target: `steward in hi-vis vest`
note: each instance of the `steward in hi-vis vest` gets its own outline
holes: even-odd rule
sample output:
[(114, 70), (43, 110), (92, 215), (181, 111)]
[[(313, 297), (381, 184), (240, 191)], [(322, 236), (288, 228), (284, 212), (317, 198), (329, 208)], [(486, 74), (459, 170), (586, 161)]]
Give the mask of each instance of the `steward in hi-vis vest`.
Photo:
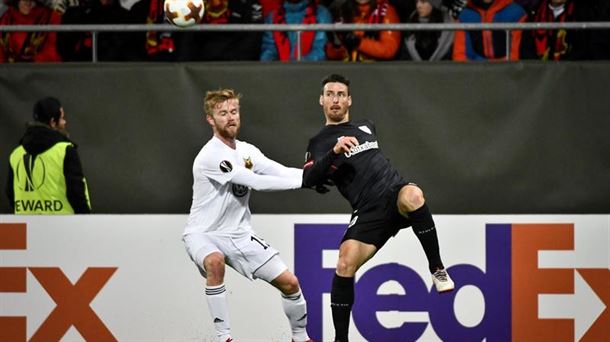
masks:
[(57, 99), (49, 97), (38, 101), (34, 107), (34, 121), (27, 124), (26, 132), (20, 141), (20, 145), (10, 155), (9, 175), (6, 190), (10, 203), (13, 207), (15, 214), (61, 214), (90, 213), (91, 209), (87, 185), (82, 169), (76, 146), (69, 138), (65, 128), (66, 122), (63, 108)]

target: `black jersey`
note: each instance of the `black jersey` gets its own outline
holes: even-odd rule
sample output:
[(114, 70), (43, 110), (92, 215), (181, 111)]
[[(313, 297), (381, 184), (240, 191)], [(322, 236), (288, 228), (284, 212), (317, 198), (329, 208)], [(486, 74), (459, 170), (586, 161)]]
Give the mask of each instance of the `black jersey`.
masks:
[[(341, 194), (347, 199), (355, 210), (365, 208), (374, 201), (381, 199), (393, 186), (407, 183), (380, 150), (374, 124), (368, 120), (355, 122), (350, 122), (334, 125), (327, 125), (315, 136), (309, 142), (304, 169), (303, 180), (304, 186), (312, 187), (317, 185), (321, 185), (329, 179), (336, 185)], [(359, 145), (353, 148), (347, 153), (336, 155), (332, 150), (339, 138), (345, 136), (354, 136), (358, 141)]]

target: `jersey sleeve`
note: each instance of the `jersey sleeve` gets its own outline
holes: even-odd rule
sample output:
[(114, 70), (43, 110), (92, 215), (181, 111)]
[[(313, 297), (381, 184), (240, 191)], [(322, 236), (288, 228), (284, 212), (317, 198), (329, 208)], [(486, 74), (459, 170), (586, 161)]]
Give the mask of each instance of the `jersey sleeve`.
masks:
[(257, 191), (274, 191), (294, 189), (300, 188), (302, 184), (302, 181), (300, 177), (289, 177), (266, 175), (259, 175), (244, 167), (238, 167), (230, 181), (235, 184), (245, 185)]
[(234, 158), (227, 156), (208, 156), (204, 155), (200, 157), (196, 167), (196, 171), (208, 178), (212, 179), (214, 181), (223, 185), (230, 181), (236, 171), (237, 163)]
[(253, 170), (256, 174), (277, 176), (286, 177), (295, 177), (301, 180), (303, 171), (302, 169), (287, 167), (267, 157), (257, 148), (252, 145), (252, 151), (254, 163), (253, 166)]
[(229, 182), (236, 184), (247, 186), (258, 191), (274, 191), (300, 188), (302, 183), (300, 173), (295, 174), (291, 177), (271, 175), (264, 175), (258, 174), (244, 166), (232, 156), (202, 158), (201, 165), (199, 169), (202, 174), (214, 181), (223, 185)]
[(303, 168), (303, 186), (308, 187), (312, 187), (323, 184), (333, 171), (333, 163), (337, 157), (332, 148), (326, 149), (318, 143), (316, 139), (312, 139), (309, 143), (306, 154), (304, 167)]

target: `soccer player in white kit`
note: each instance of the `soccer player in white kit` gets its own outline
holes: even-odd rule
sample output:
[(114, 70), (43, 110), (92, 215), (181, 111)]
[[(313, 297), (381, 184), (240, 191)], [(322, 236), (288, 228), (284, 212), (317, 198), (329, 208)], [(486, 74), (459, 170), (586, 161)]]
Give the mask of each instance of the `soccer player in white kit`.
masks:
[(219, 342), (232, 342), (224, 281), (225, 264), (251, 280), (259, 278), (271, 284), (281, 292), (283, 309), (290, 323), (293, 342), (311, 341), (306, 331), (307, 317), (306, 303), (296, 276), (290, 272), (277, 251), (253, 232), (250, 221), (251, 215), (248, 203), (251, 189), (262, 191), (284, 190), (302, 188), (302, 170), (286, 167), (268, 158), (255, 146), (236, 139), (240, 128), (240, 113), (239, 100), (241, 95), (230, 89), (207, 91), (204, 102), (204, 111), (214, 135), (204, 146), (195, 159), (193, 166), (193, 200), (183, 238), (188, 253), (206, 280), (206, 296), (210, 312), (213, 318)]

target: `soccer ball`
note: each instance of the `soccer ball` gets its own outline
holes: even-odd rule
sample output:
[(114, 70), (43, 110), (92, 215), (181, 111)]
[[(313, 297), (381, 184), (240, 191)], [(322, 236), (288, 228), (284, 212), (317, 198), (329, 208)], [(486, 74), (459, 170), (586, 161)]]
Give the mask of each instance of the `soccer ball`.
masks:
[(165, 16), (171, 24), (181, 27), (188, 27), (199, 23), (202, 21), (205, 9), (204, 8), (204, 0), (164, 0), (164, 4)]

